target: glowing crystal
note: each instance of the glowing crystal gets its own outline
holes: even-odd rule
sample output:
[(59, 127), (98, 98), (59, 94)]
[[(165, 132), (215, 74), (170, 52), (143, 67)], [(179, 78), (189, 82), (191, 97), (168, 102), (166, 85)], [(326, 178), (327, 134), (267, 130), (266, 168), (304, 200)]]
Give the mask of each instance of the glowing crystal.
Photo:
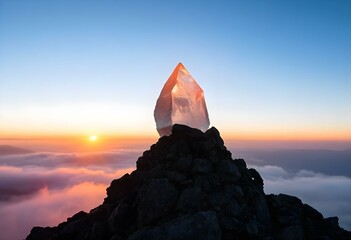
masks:
[(182, 63), (179, 63), (165, 84), (156, 103), (154, 114), (157, 130), (160, 136), (170, 135), (172, 126), (177, 123), (182, 124), (205, 131), (207, 130), (210, 124), (203, 91), (195, 80), (183, 65)]

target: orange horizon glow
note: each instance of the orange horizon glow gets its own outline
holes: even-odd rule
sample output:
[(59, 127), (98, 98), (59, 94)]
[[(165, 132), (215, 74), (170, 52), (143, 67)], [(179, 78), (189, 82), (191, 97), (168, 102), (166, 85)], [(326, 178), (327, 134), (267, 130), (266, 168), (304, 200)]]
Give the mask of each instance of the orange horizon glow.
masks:
[[(158, 141), (159, 137), (155, 129), (155, 134), (116, 135), (108, 134), (110, 135), (96, 134), (98, 140), (94, 141), (89, 140), (92, 135), (66, 135), (62, 134), (58, 135), (46, 135), (40, 134), (34, 135), (10, 135), (6, 137), (0, 137), (0, 145), (11, 145), (36, 151), (63, 152), (78, 152), (82, 153), (114, 151), (116, 149), (137, 149), (141, 153)], [(292, 134), (279, 134), (272, 131), (268, 134), (263, 132), (257, 133), (248, 133), (243, 131), (235, 134), (229, 131), (220, 131), (222, 137), (227, 147), (242, 148), (304, 148), (345, 150), (351, 148), (351, 139), (341, 135), (337, 136), (329, 135), (324, 135), (315, 133), (308, 136), (296, 133)]]
[[(221, 130), (217, 128), (220, 132), (222, 137), (229, 140), (233, 140), (268, 141), (351, 141), (351, 132), (343, 131), (327, 131), (323, 132), (313, 131), (287, 131), (283, 132), (275, 131), (259, 131), (255, 132), (241, 131), (236, 132), (232, 131)], [(45, 133), (6, 133), (0, 135), (0, 140), (49, 140), (71, 140), (94, 143), (108, 141), (112, 140), (123, 141), (144, 140), (148, 141), (153, 140), (157, 140), (159, 137), (155, 128), (154, 133), (148, 132), (138, 134), (136, 133), (124, 134), (126, 133), (118, 134), (78, 134), (60, 133), (62, 134), (49, 133), (45, 134)]]
[[(153, 107), (145, 108), (141, 106), (129, 106), (121, 104), (98, 103), (84, 104), (79, 104), (52, 106), (47, 105), (39, 107), (29, 107), (23, 106), (14, 109), (18, 112), (13, 112), (14, 108), (2, 108), (0, 128), (0, 139), (70, 139), (87, 138), (93, 135), (99, 136), (99, 140), (114, 139), (124, 140), (143, 139), (156, 141), (159, 138), (154, 121), (151, 115)], [(346, 119), (339, 120), (327, 119), (321, 120), (313, 118), (299, 119), (285, 119), (278, 116), (270, 117), (267, 113), (267, 117), (261, 117), (255, 114), (229, 114), (215, 109), (210, 117), (212, 125), (216, 127), (224, 138), (229, 139), (240, 140), (295, 141), (299, 140), (304, 141), (351, 141), (351, 126)], [(68, 119), (62, 116), (70, 116)]]
[[(96, 129), (92, 128), (87, 130), (77, 129), (72, 130), (68, 128), (64, 129), (54, 128), (21, 128), (9, 128), (4, 126), (0, 126), (0, 140), (13, 139), (31, 139), (35, 140), (52, 139), (58, 140), (83, 139), (89, 139), (90, 136), (96, 136), (98, 140), (88, 142), (98, 142), (106, 140), (138, 140), (143, 139), (148, 141), (151, 140), (156, 141), (159, 137), (156, 127), (150, 123), (144, 126), (136, 125), (138, 126), (131, 125), (130, 127), (124, 126), (112, 130), (106, 129)], [(220, 132), (223, 138), (234, 140), (247, 140), (288, 141), (351, 141), (351, 127), (344, 128), (337, 125), (330, 128), (321, 128), (318, 126), (312, 126), (309, 128), (306, 126), (295, 126), (290, 128), (279, 126), (268, 126), (265, 128), (254, 126), (251, 123), (246, 125), (241, 128), (236, 126), (214, 125)]]

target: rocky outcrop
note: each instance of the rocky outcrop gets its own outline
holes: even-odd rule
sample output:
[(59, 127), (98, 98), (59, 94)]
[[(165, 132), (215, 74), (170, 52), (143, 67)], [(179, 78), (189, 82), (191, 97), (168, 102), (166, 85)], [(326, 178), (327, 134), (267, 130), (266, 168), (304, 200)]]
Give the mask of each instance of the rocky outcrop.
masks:
[(174, 125), (170, 136), (164, 136), (137, 160), (137, 169), (133, 172), (113, 181), (107, 189), (107, 196), (102, 204), (88, 213), (80, 212), (57, 226), (50, 228), (34, 227), (27, 239), (32, 240), (39, 240), (46, 239), (57, 240), (61, 239), (68, 240), (142, 240), (167, 239), (171, 240), (189, 239), (193, 240), (200, 239), (216, 240), (223, 239), (288, 239), (351, 239), (351, 233), (339, 227), (337, 217), (329, 218), (324, 218), (322, 214), (296, 197), (283, 194), (275, 195), (265, 195), (263, 188), (263, 180), (258, 172), (254, 169), (248, 169), (244, 160), (240, 159), (232, 160), (230, 152), (226, 149), (218, 131), (214, 128), (209, 129), (206, 133), (181, 125)]

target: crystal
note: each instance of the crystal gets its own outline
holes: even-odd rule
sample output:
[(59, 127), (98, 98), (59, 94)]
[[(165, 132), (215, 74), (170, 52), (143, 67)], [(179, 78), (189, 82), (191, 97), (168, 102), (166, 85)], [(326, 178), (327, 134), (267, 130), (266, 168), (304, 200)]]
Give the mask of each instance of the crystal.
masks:
[(154, 116), (156, 123), (157, 130), (160, 136), (168, 135), (171, 133), (171, 129), (174, 124), (182, 124), (205, 131), (207, 130), (210, 124), (206, 105), (203, 91), (195, 80), (186, 69), (182, 63), (179, 63), (174, 70), (165, 84), (157, 101), (154, 112)]

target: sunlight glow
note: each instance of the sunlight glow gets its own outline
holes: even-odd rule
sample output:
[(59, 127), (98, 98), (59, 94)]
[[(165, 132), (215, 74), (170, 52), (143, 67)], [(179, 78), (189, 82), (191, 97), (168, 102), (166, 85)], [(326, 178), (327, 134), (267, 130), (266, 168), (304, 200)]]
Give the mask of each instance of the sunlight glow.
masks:
[(93, 135), (89, 137), (89, 140), (92, 141), (96, 141), (97, 139), (98, 138), (94, 135)]

